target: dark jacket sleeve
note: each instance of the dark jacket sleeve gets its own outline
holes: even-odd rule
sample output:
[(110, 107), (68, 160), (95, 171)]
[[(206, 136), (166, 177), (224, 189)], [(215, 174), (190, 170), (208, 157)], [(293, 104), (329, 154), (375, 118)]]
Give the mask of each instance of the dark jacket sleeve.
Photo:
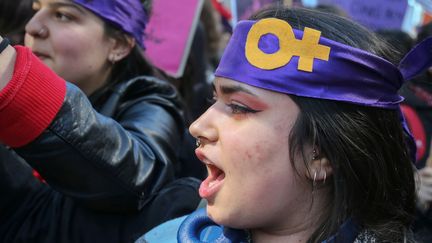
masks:
[[(182, 128), (180, 124), (181, 116), (175, 103), (165, 95), (170, 94), (175, 96), (175, 92), (168, 86), (163, 86), (165, 96), (149, 92), (141, 95), (132, 96), (129, 101), (122, 103), (121, 111), (117, 114), (116, 120), (102, 115), (95, 111), (85, 95), (72, 84), (67, 84), (66, 95), (60, 109), (47, 128), (42, 130), (39, 136), (22, 146), (16, 146), (15, 151), (40, 173), (51, 187), (67, 196), (74, 198), (86, 206), (100, 210), (115, 211), (131, 211), (141, 209), (164, 184), (172, 180), (174, 175), (173, 166), (175, 159), (176, 149), (180, 144)], [(49, 107), (50, 97), (38, 97), (37, 102)], [(24, 122), (20, 119), (23, 126), (32, 126), (31, 121)], [(38, 81), (27, 77), (25, 84)], [(44, 67), (39, 67), (38, 72), (45, 72)], [(53, 82), (62, 82), (57, 80), (53, 77)], [(37, 113), (38, 109), (32, 111)]]

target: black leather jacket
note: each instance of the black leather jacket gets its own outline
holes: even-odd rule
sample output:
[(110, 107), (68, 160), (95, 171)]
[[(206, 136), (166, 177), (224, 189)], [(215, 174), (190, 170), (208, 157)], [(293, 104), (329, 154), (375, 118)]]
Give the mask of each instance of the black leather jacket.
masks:
[[(132, 242), (149, 229), (165, 221), (191, 212), (200, 201), (197, 193), (198, 179), (188, 178), (175, 180), (175, 170), (178, 152), (185, 129), (179, 100), (175, 89), (168, 84), (151, 77), (140, 77), (120, 84), (104, 92), (102, 105), (96, 106), (97, 112), (83, 92), (71, 84), (66, 84), (44, 65), (25, 48), (17, 47), (17, 59), (13, 78), (0, 94), (0, 120), (3, 125), (0, 129), (1, 141), (17, 148), (11, 149), (0, 145), (0, 242)], [(48, 183), (43, 183), (35, 178), (32, 173), (34, 167)]]
[(85, 94), (72, 84), (67, 84), (67, 92), (63, 106), (52, 123), (38, 139), (25, 146), (15, 150), (29, 164), (38, 171), (51, 187), (67, 196), (77, 199), (85, 205), (99, 210), (118, 211), (140, 210), (148, 198), (165, 184), (174, 179), (174, 166), (184, 130), (182, 112), (177, 94), (171, 86), (152, 77), (139, 77), (129, 81), (121, 83), (115, 87), (98, 113), (93, 108)]

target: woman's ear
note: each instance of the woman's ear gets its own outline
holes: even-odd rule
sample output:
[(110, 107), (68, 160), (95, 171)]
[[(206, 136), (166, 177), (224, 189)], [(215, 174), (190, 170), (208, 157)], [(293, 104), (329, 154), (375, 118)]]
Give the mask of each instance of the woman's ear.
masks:
[(306, 176), (311, 180), (315, 182), (321, 181), (325, 182), (326, 179), (332, 175), (332, 167), (330, 162), (326, 157), (314, 154), (310, 163), (309, 164), (309, 168), (308, 172)]
[(108, 56), (108, 58), (111, 63), (115, 63), (121, 60), (127, 56), (132, 50), (136, 44), (134, 37), (128, 36), (126, 34), (125, 38), (111, 38), (112, 44), (112, 46)]

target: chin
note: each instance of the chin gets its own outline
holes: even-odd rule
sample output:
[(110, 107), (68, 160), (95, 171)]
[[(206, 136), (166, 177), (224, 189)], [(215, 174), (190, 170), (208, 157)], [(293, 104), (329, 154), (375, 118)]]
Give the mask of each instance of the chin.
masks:
[(232, 228), (242, 229), (245, 228), (246, 224), (241, 222), (241, 217), (236, 216), (222, 208), (219, 210), (223, 210), (221, 212), (213, 206), (207, 206), (207, 213), (208, 215), (216, 224), (221, 225)]
[(226, 225), (227, 221), (228, 223), (229, 221), (222, 213), (218, 212), (218, 210), (213, 206), (209, 206), (208, 204), (207, 209), (207, 215), (216, 223), (220, 225)]

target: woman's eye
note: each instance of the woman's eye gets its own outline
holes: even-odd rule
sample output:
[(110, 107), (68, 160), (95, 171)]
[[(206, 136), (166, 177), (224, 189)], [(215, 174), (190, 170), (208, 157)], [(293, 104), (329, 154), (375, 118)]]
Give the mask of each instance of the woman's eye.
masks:
[(70, 21), (72, 18), (68, 15), (61, 12), (57, 12), (59, 11), (55, 12), (55, 15), (56, 19), (60, 20), (61, 21)]
[(253, 113), (257, 113), (258, 111), (259, 110), (255, 110), (243, 105), (242, 105), (231, 103), (232, 104), (227, 104), (228, 108), (229, 108), (231, 113), (234, 114), (242, 114)]

